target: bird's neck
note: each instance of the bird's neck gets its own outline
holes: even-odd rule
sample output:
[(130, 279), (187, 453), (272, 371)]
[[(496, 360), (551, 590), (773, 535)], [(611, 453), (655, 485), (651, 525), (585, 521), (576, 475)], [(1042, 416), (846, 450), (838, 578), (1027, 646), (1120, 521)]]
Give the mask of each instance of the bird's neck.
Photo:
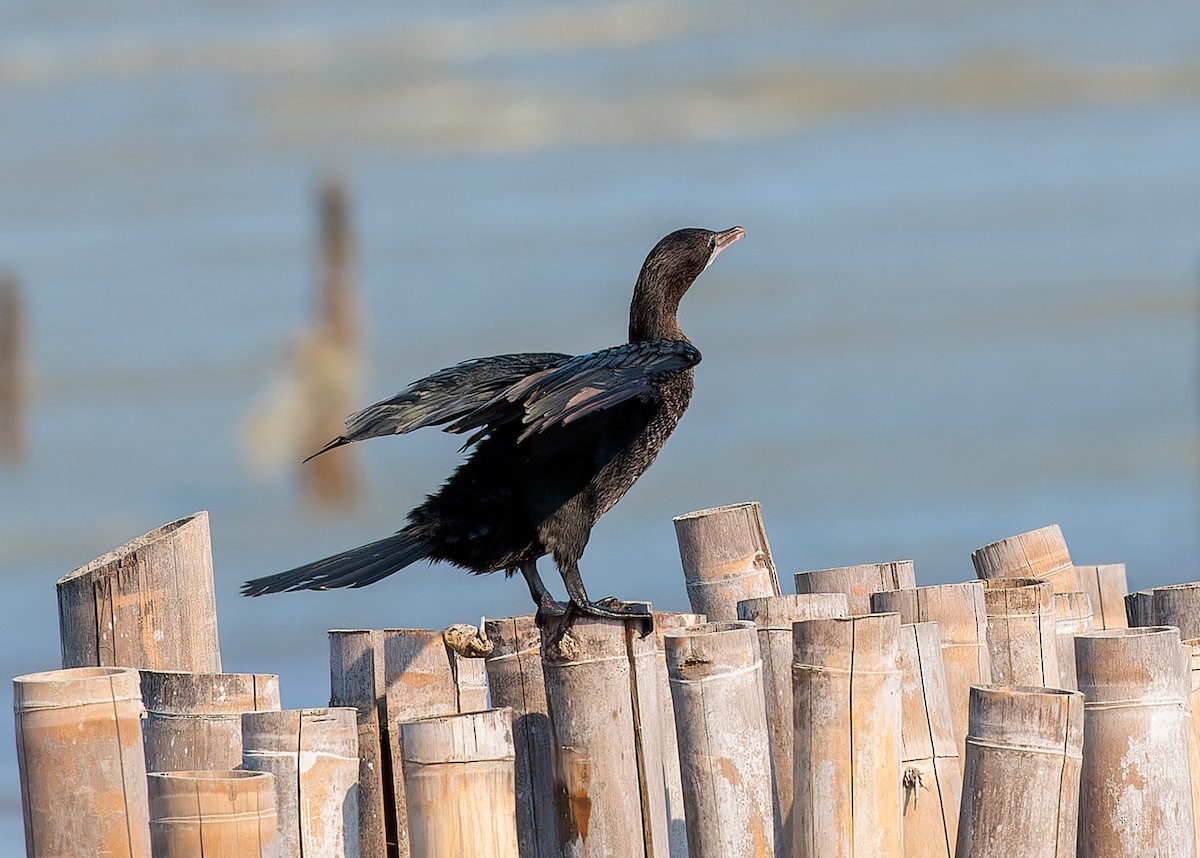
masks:
[(631, 302), (629, 324), (629, 342), (636, 342), (662, 338), (675, 339), (686, 339), (678, 323), (677, 314), (680, 299), (684, 290), (671, 289), (665, 284), (639, 279)]

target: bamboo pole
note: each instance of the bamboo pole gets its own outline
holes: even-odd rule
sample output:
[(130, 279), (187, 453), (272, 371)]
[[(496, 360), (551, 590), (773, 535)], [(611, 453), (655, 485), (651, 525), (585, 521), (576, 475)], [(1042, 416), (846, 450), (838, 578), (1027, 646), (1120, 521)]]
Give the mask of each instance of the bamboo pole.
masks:
[(143, 725), (147, 772), (205, 771), (232, 770), (242, 763), (241, 714), (252, 711), (279, 710), (280, 704), (278, 676), (271, 674), (221, 674), (172, 672), (143, 670), (141, 674), (141, 690), (147, 716)]
[(673, 631), (705, 623), (707, 618), (701, 614), (678, 612), (655, 611), (653, 615), (656, 650), (658, 697), (661, 714), (661, 745), (663, 761), (663, 773), (666, 791), (667, 819), (670, 858), (688, 858), (689, 853), (678, 745), (675, 724), (675, 717), (665, 653), (665, 635)]
[(1193, 639), (1183, 642), (1181, 646), (1188, 673), (1188, 695), (1187, 699), (1188, 731), (1188, 759), (1192, 801), (1193, 827), (1200, 846), (1200, 639)]
[(487, 658), (486, 665), (493, 707), (511, 709), (515, 765), (516, 819), (519, 852), (522, 858), (558, 858), (557, 818), (554, 811), (556, 794), (552, 759), (553, 739), (548, 716), (540, 649), (540, 634), (532, 615), (485, 620), (485, 634), (494, 646), (493, 654)]
[(812, 593), (808, 594), (789, 594), (745, 600), (738, 603), (738, 617), (756, 624), (761, 659), (773, 788), (773, 814), (775, 853), (782, 858), (792, 855), (793, 807), (793, 751), (794, 729), (792, 675), (791, 667), (793, 655), (792, 626), (797, 621), (849, 616), (848, 599), (843, 593)]
[(1075, 858), (1084, 721), (1082, 693), (1059, 689), (1023, 686), (977, 686), (971, 690), (970, 734), (967, 745), (956, 854), (965, 858)]
[(1096, 629), (1123, 628), (1128, 626), (1125, 604), (1125, 598), (1128, 594), (1128, 588), (1125, 564), (1116, 564), (1075, 566), (1083, 591), (1088, 593), (1092, 605)]
[(1191, 582), (1154, 588), (1152, 592), (1152, 612), (1154, 625), (1173, 626), (1179, 629), (1182, 638), (1187, 639), (1200, 637), (1200, 582)]
[(224, 771), (162, 772), (149, 774), (150, 826), (154, 858), (275, 858), (279, 856), (273, 776), (267, 772), (228, 770)]
[(665, 635), (665, 649), (677, 732), (690, 854), (693, 858), (768, 858), (775, 855), (770, 773), (770, 756), (763, 693), (762, 663), (759, 654), (756, 628), (749, 622), (716, 622), (680, 629)]
[(962, 787), (962, 776), (942, 661), (942, 646), (937, 623), (901, 624), (898, 663), (902, 672), (903, 822), (905, 858), (954, 858)]
[(795, 730), (793, 855), (797, 858), (898, 858), (902, 855), (901, 708), (901, 677), (898, 664), (899, 618), (897, 614), (876, 614), (843, 618), (810, 620), (794, 623), (794, 724)]
[(28, 391), (27, 351), (25, 318), (19, 284), (16, 278), (10, 275), (0, 276), (0, 460), (15, 464), (23, 460), (25, 453), (25, 431)]
[(1055, 627), (1056, 623), (1050, 582), (1039, 579), (1019, 578), (996, 578), (984, 581), (984, 593), (988, 622), (986, 630), (993, 684), (1002, 685), (1038, 685), (1057, 688), (1060, 682)]
[(780, 588), (758, 502), (752, 501), (690, 512), (673, 519), (690, 603), (693, 612), (706, 615), (710, 621), (736, 620), (736, 604), (743, 599), (780, 594)]
[(145, 764), (140, 723), (142, 705), (137, 670), (96, 667), (27, 674), (13, 679), (16, 740), (27, 857), (38, 858), (102, 855), (114, 858), (150, 858)]
[(1054, 524), (1036, 530), (1015, 535), (981, 547), (971, 554), (978, 578), (986, 580), (998, 578), (1039, 578), (1051, 582), (1054, 592), (1079, 592), (1081, 587), (1059, 525)]
[(654, 642), (635, 620), (612, 620), (588, 617), (577, 619), (569, 629), (553, 618), (542, 631), (543, 666), (549, 714), (556, 743), (556, 780), (564, 794), (560, 795), (561, 854), (570, 858), (660, 856), (669, 854), (661, 750), (661, 708), (658, 700)]
[(987, 618), (982, 581), (968, 582), (879, 592), (871, 595), (872, 610), (877, 613), (898, 612), (903, 624), (933, 622), (938, 623), (946, 682), (960, 762), (965, 758), (965, 745), (968, 732), (970, 686), (992, 683), (991, 662), (987, 639)]
[(56, 582), (63, 667), (120, 666), (144, 669), (218, 673), (221, 669), (218, 640), (208, 514), (204, 510), (162, 526), (78, 568)]
[(1158, 858), (1195, 858), (1196, 841), (1188, 757), (1190, 679), (1176, 628), (1162, 626), (1098, 631), (1079, 635), (1076, 640), (1079, 686), (1086, 699), (1085, 710), (1078, 855), (1082, 858), (1113, 858), (1154, 855)]
[(1078, 690), (1074, 640), (1076, 635), (1095, 630), (1094, 617), (1090, 598), (1087, 593), (1056, 593), (1052, 596), (1055, 615), (1055, 631), (1060, 679), (1059, 687), (1070, 690)]
[(514, 753), (510, 709), (493, 709), (484, 711), (428, 718), (401, 724), (406, 801), (412, 857), (417, 858), (441, 858), (445, 856), (487, 856), (491, 858), (517, 858), (519, 853), (515, 821)]
[(1128, 593), (1125, 597), (1125, 605), (1127, 621), (1127, 627), (1143, 627), (1156, 625), (1154, 614), (1154, 607), (1153, 590), (1143, 590)]
[(356, 710), (347, 707), (255, 712), (242, 714), (243, 764), (245, 770), (270, 772), (273, 777), (280, 858), (359, 858), (357, 786), (359, 769), (358, 764)]
[(845, 593), (848, 597), (850, 613), (854, 615), (870, 613), (870, 594), (881, 591), (916, 588), (913, 562), (909, 560), (894, 561), (798, 572), (794, 574), (796, 593)]

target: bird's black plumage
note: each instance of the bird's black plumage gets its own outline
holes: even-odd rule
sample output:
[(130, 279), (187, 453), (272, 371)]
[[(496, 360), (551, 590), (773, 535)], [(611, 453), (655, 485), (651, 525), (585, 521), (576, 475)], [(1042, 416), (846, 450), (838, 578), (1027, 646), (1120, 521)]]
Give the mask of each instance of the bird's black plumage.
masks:
[(366, 586), (420, 559), (447, 561), (475, 573), (522, 570), (540, 609), (552, 604), (536, 572), (536, 559), (551, 554), (564, 580), (573, 609), (602, 614), (606, 610), (588, 601), (577, 566), (593, 526), (651, 464), (690, 402), (694, 367), (702, 357), (678, 327), (677, 310), (681, 296), (722, 249), (745, 234), (739, 226), (722, 232), (684, 229), (664, 237), (647, 256), (633, 293), (628, 343), (581, 356), (552, 353), (522, 353), (475, 359), (441, 370), (348, 418), (345, 431), (315, 455), (358, 440), (438, 425), (453, 433), (472, 433), (464, 447), (475, 448), (440, 490), (410, 512), (405, 528), (392, 536), (289, 571), (245, 583), (245, 596), (293, 590)]

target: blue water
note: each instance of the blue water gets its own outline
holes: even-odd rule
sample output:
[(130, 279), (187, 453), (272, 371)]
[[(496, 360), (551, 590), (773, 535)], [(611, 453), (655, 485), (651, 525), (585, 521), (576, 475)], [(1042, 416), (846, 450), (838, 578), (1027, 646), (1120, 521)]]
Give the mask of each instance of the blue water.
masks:
[[(583, 564), (590, 591), (685, 606), (670, 516), (721, 502), (760, 499), (780, 572), (911, 556), (923, 584), (969, 577), (971, 549), (1009, 534), (1058, 521), (1079, 563), (1126, 562), (1132, 587), (1197, 578), (1197, 275), (1200, 263), (1200, 10), (1194, 2), (1060, 3), (904, 4), (650, 4), (381, 4), (198, 3), (185, 10), (136, 1), (106, 8), (9, 0), (0, 11), (0, 267), (18, 273), (27, 293), (34, 379), (28, 460), (0, 471), (0, 572), (6, 584), (0, 662), (10, 676), (58, 666), (54, 579), (131, 537), (200, 508), (211, 511), (225, 668), (279, 672), (287, 707), (326, 702), (326, 628), (440, 625), (527, 610), (523, 585), (442, 568), (409, 570), (368, 590), (241, 600), (238, 582), (389, 533), (458, 461), (458, 440), (433, 433), (367, 443), (359, 453), (365, 496), (346, 518), (314, 514), (298, 495), (294, 472), (263, 481), (248, 473), (237, 428), (280, 378), (289, 342), (308, 317), (313, 279), (313, 189), (325, 169), (338, 168), (352, 185), (369, 335), (365, 404), (432, 370), (471, 356), (519, 349), (587, 351), (622, 340), (630, 287), (648, 247), (674, 227), (745, 225), (749, 234), (702, 276), (684, 302), (681, 324), (704, 354), (692, 408), (654, 468), (596, 529)], [(11, 743), (0, 751), (0, 842), (21, 842), (16, 765)]]

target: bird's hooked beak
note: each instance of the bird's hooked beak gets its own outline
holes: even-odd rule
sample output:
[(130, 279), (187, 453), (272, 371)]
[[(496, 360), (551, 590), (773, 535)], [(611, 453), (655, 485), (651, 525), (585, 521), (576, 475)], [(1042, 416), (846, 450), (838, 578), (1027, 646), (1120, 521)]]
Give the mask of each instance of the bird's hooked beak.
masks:
[(708, 263), (710, 265), (723, 250), (741, 238), (745, 235), (745, 229), (740, 226), (735, 226), (726, 230), (714, 233), (714, 248)]

